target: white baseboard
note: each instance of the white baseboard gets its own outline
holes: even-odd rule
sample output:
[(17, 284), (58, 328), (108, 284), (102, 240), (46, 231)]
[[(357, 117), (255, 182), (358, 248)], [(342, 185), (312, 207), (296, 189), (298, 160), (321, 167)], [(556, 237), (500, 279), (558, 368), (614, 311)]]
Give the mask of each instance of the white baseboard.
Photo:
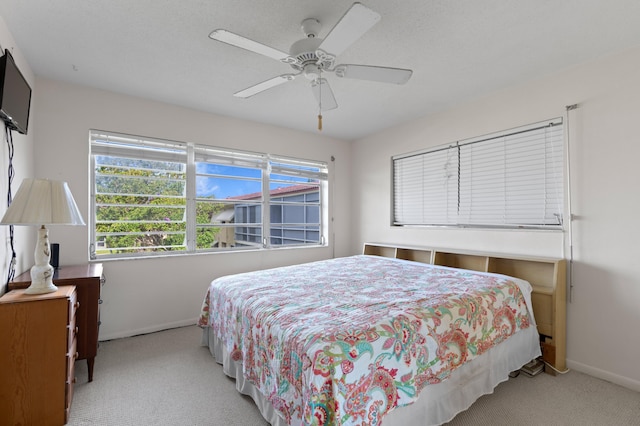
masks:
[(130, 337), (138, 335), (151, 333), (185, 326), (196, 325), (198, 318), (192, 318), (194, 319), (183, 320), (174, 322), (151, 326), (133, 330), (128, 330), (116, 332), (105, 334), (100, 333), (99, 337), (99, 341), (104, 341), (121, 338)]
[(622, 376), (584, 364), (567, 359), (567, 365), (570, 369), (584, 373), (589, 375), (621, 386), (640, 393), (640, 381), (632, 379)]

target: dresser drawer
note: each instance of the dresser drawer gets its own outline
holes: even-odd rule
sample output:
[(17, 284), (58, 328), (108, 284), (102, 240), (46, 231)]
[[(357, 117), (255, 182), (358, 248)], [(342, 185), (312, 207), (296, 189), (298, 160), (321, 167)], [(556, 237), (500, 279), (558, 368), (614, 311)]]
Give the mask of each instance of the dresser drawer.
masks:
[(65, 385), (65, 422), (68, 421), (70, 409), (73, 397), (74, 390), (74, 386), (76, 381), (75, 374), (75, 361), (78, 355), (76, 349), (77, 351), (77, 339), (74, 339), (71, 347), (67, 357), (67, 377)]
[[(68, 328), (68, 333), (67, 340), (69, 343), (69, 347), (74, 340), (77, 340), (78, 332), (78, 328), (77, 324), (73, 324), (75, 325), (70, 325)], [(76, 346), (77, 346), (77, 342), (76, 341)], [(76, 352), (77, 350), (77, 348), (76, 347)]]
[(65, 393), (65, 422), (68, 421), (73, 396), (75, 380), (75, 362), (78, 357), (78, 338), (77, 315), (80, 304), (77, 298), (77, 292), (73, 292), (73, 296), (69, 298), (69, 308), (68, 331), (67, 336), (68, 348), (66, 356), (66, 370)]
[(69, 320), (70, 324), (73, 320), (75, 326), (75, 320), (80, 303), (78, 300), (77, 290), (70, 295), (69, 300)]
[(67, 362), (66, 373), (67, 382), (71, 382), (71, 379), (73, 379), (73, 374), (74, 370), (75, 362), (78, 356), (77, 349), (77, 339), (73, 339), (69, 347), (67, 354), (66, 360)]
[(67, 340), (69, 348), (73, 341), (77, 339), (78, 334), (77, 315), (79, 304), (77, 297), (77, 292), (74, 292), (69, 299), (69, 306), (68, 329), (68, 335)]

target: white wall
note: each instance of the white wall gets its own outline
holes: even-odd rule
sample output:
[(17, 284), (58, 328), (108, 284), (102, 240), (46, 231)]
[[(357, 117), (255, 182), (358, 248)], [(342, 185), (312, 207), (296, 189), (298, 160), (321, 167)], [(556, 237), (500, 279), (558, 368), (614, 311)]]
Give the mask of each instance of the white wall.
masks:
[[(12, 195), (15, 196), (21, 183), (24, 178), (33, 176), (33, 143), (34, 137), (33, 127), (37, 119), (32, 108), (30, 115), (28, 134), (23, 135), (15, 131), (12, 132), (13, 146), (13, 165), (14, 175), (11, 186)], [(14, 226), (14, 248), (17, 256), (15, 268), (16, 275), (31, 267), (33, 263), (33, 256), (36, 237), (35, 228), (22, 226)], [(1, 16), (0, 17), (0, 46), (3, 54), (6, 48), (10, 51), (18, 67), (28, 82), (34, 93), (35, 91), (35, 78), (29, 66), (26, 62)], [(6, 135), (4, 122), (0, 121), (0, 132), (2, 132), (2, 143), (0, 149), (0, 212), (0, 218), (4, 215), (7, 209), (7, 194), (9, 187), (8, 169), (9, 165), (9, 148)], [(0, 296), (6, 292), (6, 285), (12, 254), (11, 246), (9, 242), (9, 226), (0, 225), (0, 285)]]
[[(285, 155), (329, 162), (334, 182), (347, 182), (350, 178), (350, 145), (346, 142), (314, 134), (308, 134), (209, 114), (105, 91), (39, 78), (37, 98), (34, 106), (39, 118), (35, 126), (35, 156), (36, 176), (67, 181), (86, 222), (89, 202), (89, 128), (167, 139)], [(329, 247), (199, 255), (104, 262), (106, 281), (102, 294), (100, 339), (104, 340), (193, 323), (198, 314), (208, 284), (212, 279), (226, 274), (322, 259), (349, 254), (350, 242), (349, 217), (350, 200), (349, 185), (333, 184), (332, 211), (335, 220), (330, 223), (334, 236)], [(88, 227), (58, 227), (50, 226), (50, 242), (60, 243), (60, 265), (85, 263), (88, 259)]]
[(568, 366), (640, 391), (640, 340), (637, 335), (640, 324), (640, 264), (638, 256), (640, 198), (638, 188), (640, 181), (640, 139), (638, 129), (640, 114), (640, 48), (618, 54), (494, 94), (440, 114), (423, 118), (358, 141), (353, 144), (353, 181), (352, 185), (353, 251), (358, 251), (364, 241), (413, 244), (554, 257), (569, 257), (567, 233), (532, 231), (491, 231), (413, 228), (394, 228), (390, 227), (390, 156), (551, 118), (566, 115), (565, 106), (578, 103), (578, 109), (569, 113), (572, 209), (575, 216), (573, 227), (573, 281), (572, 302), (568, 305), (567, 354)]

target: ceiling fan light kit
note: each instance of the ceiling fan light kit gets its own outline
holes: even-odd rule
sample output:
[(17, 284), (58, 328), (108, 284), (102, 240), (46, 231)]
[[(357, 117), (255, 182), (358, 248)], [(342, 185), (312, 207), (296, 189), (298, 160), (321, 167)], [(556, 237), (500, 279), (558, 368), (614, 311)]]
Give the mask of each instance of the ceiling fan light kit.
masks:
[(322, 111), (334, 109), (338, 106), (328, 82), (321, 73), (333, 73), (339, 78), (357, 79), (396, 84), (405, 84), (410, 78), (413, 72), (409, 69), (365, 65), (345, 64), (335, 65), (336, 58), (378, 22), (381, 18), (380, 14), (359, 3), (355, 2), (330, 31), (324, 39), (317, 37), (322, 27), (318, 19), (308, 18), (302, 21), (301, 28), (306, 37), (293, 43), (287, 53), (223, 29), (218, 29), (211, 32), (209, 38), (280, 61), (291, 66), (296, 73), (283, 74), (234, 93), (236, 97), (247, 98), (295, 79), (298, 75), (304, 75), (311, 83), (311, 89), (319, 105), (318, 130), (322, 129)]

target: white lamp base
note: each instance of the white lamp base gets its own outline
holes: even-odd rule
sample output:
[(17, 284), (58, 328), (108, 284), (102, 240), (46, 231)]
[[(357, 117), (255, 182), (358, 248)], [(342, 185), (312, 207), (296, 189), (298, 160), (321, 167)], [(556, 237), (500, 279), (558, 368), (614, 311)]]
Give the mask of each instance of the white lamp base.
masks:
[(50, 256), (50, 246), (48, 236), (48, 231), (43, 225), (38, 231), (38, 237), (34, 255), (35, 265), (30, 269), (31, 281), (31, 285), (26, 289), (24, 293), (29, 294), (38, 294), (55, 292), (58, 288), (52, 283), (54, 268), (49, 264)]
[(32, 284), (23, 292), (26, 294), (41, 294), (54, 292), (58, 290), (58, 288), (52, 283), (51, 283), (47, 285), (36, 285), (32, 280)]

